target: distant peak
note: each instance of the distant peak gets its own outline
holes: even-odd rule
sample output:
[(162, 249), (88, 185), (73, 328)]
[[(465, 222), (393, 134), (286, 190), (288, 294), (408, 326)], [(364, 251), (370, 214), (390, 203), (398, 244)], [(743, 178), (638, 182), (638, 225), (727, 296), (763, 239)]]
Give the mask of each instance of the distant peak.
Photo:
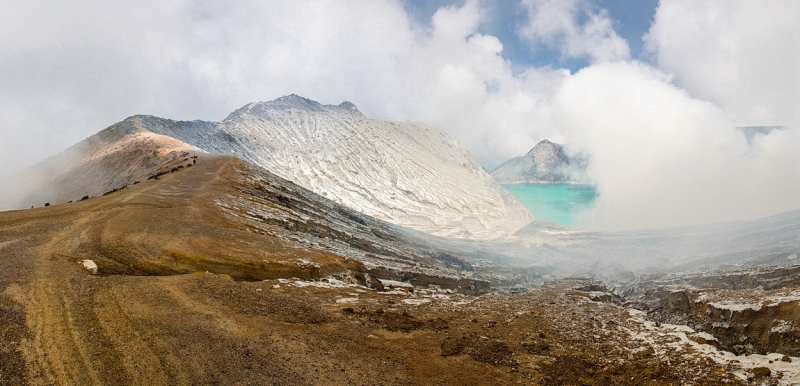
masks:
[(226, 120), (245, 115), (257, 115), (267, 114), (270, 112), (285, 110), (298, 110), (320, 112), (324, 112), (328, 111), (335, 112), (345, 112), (363, 115), (354, 104), (348, 101), (344, 101), (338, 105), (324, 105), (316, 101), (302, 97), (296, 94), (290, 94), (278, 98), (268, 102), (256, 102), (248, 104), (230, 114)]
[(361, 113), (360, 112), (356, 105), (351, 102), (347, 101), (344, 101), (338, 105), (339, 108), (344, 109), (350, 111), (357, 112)]
[(586, 166), (586, 160), (578, 156), (571, 158), (565, 153), (562, 145), (544, 139), (538, 143), (527, 153), (523, 156), (510, 159), (493, 170), (491, 174), (496, 181), (502, 183), (514, 184), (524, 182), (537, 182), (554, 183), (587, 181), (584, 173)]
[(527, 154), (532, 156), (537, 153), (546, 149), (551, 149), (557, 152), (563, 147), (561, 145), (550, 141), (548, 139), (544, 139), (535, 145)]
[(783, 130), (786, 128), (783, 126), (745, 126), (743, 127), (736, 127), (745, 137), (747, 141), (748, 145), (752, 146), (756, 135), (763, 135), (765, 136), (776, 130)]
[(356, 105), (346, 100), (338, 105), (324, 105), (316, 101), (302, 97), (296, 94), (291, 94), (289, 95), (283, 96), (269, 102), (260, 102), (267, 105), (303, 109), (320, 111), (321, 110), (341, 110), (360, 113)]
[(279, 104), (301, 108), (307, 108), (318, 109), (324, 106), (318, 102), (305, 98), (295, 94), (291, 94), (289, 95), (283, 96), (269, 102), (266, 102), (266, 104)]

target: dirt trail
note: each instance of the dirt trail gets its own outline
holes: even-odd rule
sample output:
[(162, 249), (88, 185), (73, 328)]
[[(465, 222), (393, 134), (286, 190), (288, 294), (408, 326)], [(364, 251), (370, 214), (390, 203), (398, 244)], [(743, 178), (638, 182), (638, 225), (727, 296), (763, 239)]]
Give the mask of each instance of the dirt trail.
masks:
[[(33, 377), (5, 374), (5, 380), (18, 382), (25, 379), (35, 384), (108, 384), (111, 378), (115, 384), (168, 384), (161, 362), (129, 322), (119, 296), (114, 290), (115, 277), (92, 277), (78, 263), (78, 251), (98, 247), (97, 239), (118, 237), (119, 231), (110, 227), (134, 207), (136, 213), (142, 210), (187, 207), (194, 197), (205, 192), (201, 189), (218, 176), (218, 171), (230, 160), (208, 157), (203, 168), (197, 168), (196, 173), (182, 175), (183, 180), (169, 181), (178, 174), (106, 196), (80, 202), (31, 210), (10, 212), (0, 225), (3, 235), (17, 233), (29, 242), (20, 246), (19, 239), (0, 240), (6, 251), (13, 249), (13, 254), (3, 253), (3, 262), (23, 261), (31, 265), (27, 282), (12, 283), (24, 293), (27, 337), (16, 342), (19, 349), (14, 355), (23, 356)], [(1, 287), (12, 288), (9, 279), (0, 282)], [(19, 232), (20, 224), (31, 224)], [(147, 227), (147, 223), (137, 223), (136, 227)], [(173, 194), (164, 194), (163, 190), (172, 190)], [(47, 223), (47, 229), (36, 226)], [(18, 295), (15, 303), (21, 303)]]

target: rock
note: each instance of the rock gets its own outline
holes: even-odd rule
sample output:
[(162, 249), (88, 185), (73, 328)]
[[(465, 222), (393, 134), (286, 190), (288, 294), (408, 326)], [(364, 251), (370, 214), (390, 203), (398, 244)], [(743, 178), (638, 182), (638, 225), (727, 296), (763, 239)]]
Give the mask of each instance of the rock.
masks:
[(793, 362), (792, 361), (792, 360), (788, 355), (784, 355), (781, 359), (781, 361), (789, 363)]
[(688, 338), (700, 344), (707, 344), (715, 347), (718, 349), (720, 348), (718, 340), (710, 334), (701, 332), (702, 333), (688, 334)]
[(756, 367), (751, 369), (750, 370), (750, 374), (751, 373), (756, 377), (767, 377), (771, 375), (771, 370), (767, 367)]
[(683, 291), (673, 291), (667, 295), (664, 303), (664, 307), (665, 311), (672, 312), (679, 312), (684, 313), (689, 312), (692, 304), (687, 294)]
[(640, 359), (642, 359), (651, 356), (656, 353), (652, 346), (641, 350), (634, 353), (635, 358)]
[(85, 268), (93, 274), (97, 274), (98, 272), (98, 267), (94, 261), (90, 260), (83, 260), (82, 263), (83, 267)]
[(531, 354), (538, 355), (548, 355), (550, 350), (550, 346), (547, 342), (540, 340), (538, 341), (533, 340), (529, 341), (525, 341), (520, 343), (524, 350)]
[(688, 338), (700, 344), (705, 344), (710, 345), (720, 350), (720, 345), (718, 340), (709, 334), (705, 333), (696, 333), (694, 334), (688, 334)]

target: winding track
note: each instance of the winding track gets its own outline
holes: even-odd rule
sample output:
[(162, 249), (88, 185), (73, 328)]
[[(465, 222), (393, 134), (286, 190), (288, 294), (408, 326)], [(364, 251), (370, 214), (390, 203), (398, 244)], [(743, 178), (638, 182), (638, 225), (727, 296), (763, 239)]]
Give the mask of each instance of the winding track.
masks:
[[(20, 223), (34, 223), (20, 234), (27, 242), (14, 248), (15, 254), (3, 258), (30, 260), (33, 266), (28, 279), (25, 309), (31, 336), (20, 343), (22, 353), (32, 367), (32, 373), (38, 376), (35, 383), (52, 384), (109, 384), (108, 379), (116, 379), (121, 383), (144, 384), (167, 384), (169, 379), (187, 379), (178, 362), (167, 357), (163, 362), (155, 352), (158, 346), (144, 334), (148, 330), (128, 316), (148, 311), (146, 305), (135, 301), (118, 281), (126, 281), (135, 288), (149, 282), (158, 282), (164, 290), (163, 303), (178, 307), (187, 302), (185, 295), (165, 281), (146, 277), (90, 277), (74, 260), (84, 250), (121, 236), (126, 227), (118, 227), (119, 223), (148, 211), (169, 209), (178, 219), (191, 217), (194, 211), (190, 204), (198, 195), (204, 194), (221, 169), (229, 160), (222, 158), (209, 158), (202, 167), (182, 175), (168, 176), (179, 181), (170, 181), (166, 178), (107, 196), (81, 202), (31, 210), (11, 212), (0, 223), (1, 233), (18, 228)], [(147, 227), (148, 223), (137, 223), (135, 227)], [(47, 229), (36, 226), (46, 221)]]

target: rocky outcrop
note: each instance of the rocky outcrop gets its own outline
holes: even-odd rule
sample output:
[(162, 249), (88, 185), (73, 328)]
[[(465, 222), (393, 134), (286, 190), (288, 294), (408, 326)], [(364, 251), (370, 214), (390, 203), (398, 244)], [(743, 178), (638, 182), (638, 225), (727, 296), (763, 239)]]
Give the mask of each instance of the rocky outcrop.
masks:
[(699, 343), (708, 344), (739, 355), (777, 353), (795, 357), (800, 355), (800, 291), (795, 286), (800, 275), (800, 266), (751, 269), (725, 273), (690, 274), (639, 282), (634, 290), (629, 290), (627, 298), (633, 306), (648, 312), (650, 318), (658, 322), (685, 325), (699, 332), (697, 339)]
[(585, 166), (585, 160), (577, 158), (571, 158), (564, 151), (563, 146), (545, 139), (532, 148), (526, 155), (508, 160), (489, 173), (498, 183), (509, 184), (529, 182), (540, 183), (572, 183), (585, 182), (584, 170)]
[(800, 317), (800, 292), (791, 289), (771, 291), (754, 290), (736, 291), (712, 290), (700, 290), (692, 288), (674, 288), (663, 291), (655, 291), (652, 295), (660, 299), (660, 307), (654, 310), (658, 318), (668, 322), (682, 322), (695, 330), (709, 334), (708, 343), (739, 355), (756, 353), (760, 354), (777, 353), (792, 356), (800, 356), (800, 325), (798, 321)]

